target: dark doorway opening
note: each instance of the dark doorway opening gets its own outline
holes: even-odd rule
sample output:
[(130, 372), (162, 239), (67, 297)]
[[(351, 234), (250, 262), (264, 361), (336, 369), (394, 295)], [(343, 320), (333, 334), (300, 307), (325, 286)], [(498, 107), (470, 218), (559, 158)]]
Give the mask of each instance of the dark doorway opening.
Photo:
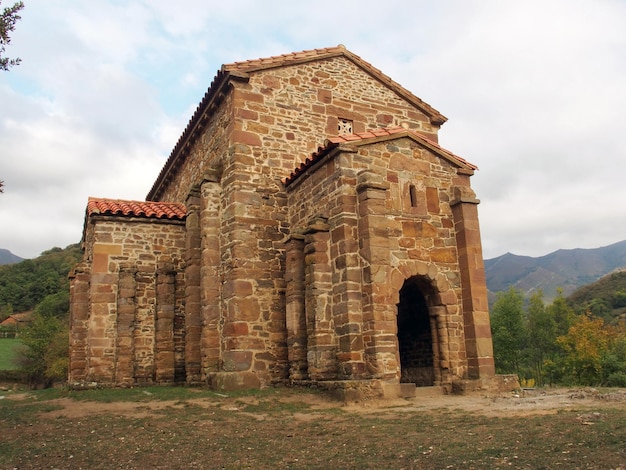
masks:
[(417, 279), (411, 278), (406, 281), (400, 291), (400, 301), (398, 305), (398, 314), (397, 318), (399, 351), (401, 370), (401, 383), (414, 383), (418, 386), (434, 386), (435, 375), (434, 370), (433, 339), (429, 311), (426, 299)]

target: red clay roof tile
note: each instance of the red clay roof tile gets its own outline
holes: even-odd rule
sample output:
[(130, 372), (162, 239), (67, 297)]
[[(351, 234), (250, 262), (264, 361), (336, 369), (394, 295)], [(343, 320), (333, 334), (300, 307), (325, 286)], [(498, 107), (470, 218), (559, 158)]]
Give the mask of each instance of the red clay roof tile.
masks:
[(368, 140), (373, 141), (377, 139), (409, 137), (443, 157), (459, 166), (472, 170), (478, 169), (478, 167), (442, 147), (437, 143), (416, 132), (400, 127), (392, 127), (351, 134), (344, 134), (327, 139), (323, 148), (321, 147), (295, 169), (288, 177), (283, 180), (284, 185), (288, 186), (308, 169), (318, 162), (332, 150), (342, 144), (355, 144), (359, 141), (366, 145)]
[(180, 220), (184, 220), (186, 216), (186, 208), (183, 204), (163, 202), (155, 202), (133, 201), (98, 198), (89, 197), (87, 208), (87, 217), (96, 214), (114, 215), (121, 216), (150, 218)]

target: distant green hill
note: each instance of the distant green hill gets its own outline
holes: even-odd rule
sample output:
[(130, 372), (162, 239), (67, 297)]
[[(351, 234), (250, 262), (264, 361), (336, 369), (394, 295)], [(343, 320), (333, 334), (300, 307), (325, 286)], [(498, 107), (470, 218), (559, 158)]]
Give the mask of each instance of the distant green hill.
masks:
[(69, 287), (68, 274), (70, 270), (82, 257), (82, 253), (78, 244), (73, 244), (64, 249), (54, 248), (44, 252), (37, 258), (24, 260), (18, 263), (0, 266), (0, 319), (12, 313), (17, 313), (31, 310), (48, 296), (63, 292), (69, 293)]
[(590, 311), (594, 314), (603, 318), (607, 322), (612, 323), (620, 319), (626, 319), (626, 270), (622, 270), (605, 276), (593, 283), (584, 286), (578, 289), (567, 298), (568, 303), (579, 313)]

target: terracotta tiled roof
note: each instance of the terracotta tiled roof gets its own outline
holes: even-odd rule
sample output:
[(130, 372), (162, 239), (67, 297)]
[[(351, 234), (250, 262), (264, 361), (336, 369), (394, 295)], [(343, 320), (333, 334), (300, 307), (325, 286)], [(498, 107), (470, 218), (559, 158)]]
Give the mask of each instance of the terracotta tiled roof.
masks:
[(446, 117), (376, 68), (355, 54), (349, 51), (342, 45), (331, 47), (301, 51), (267, 58), (250, 60), (226, 64), (221, 67), (195, 111), (147, 196), (147, 200), (158, 200), (163, 187), (175, 169), (183, 163), (187, 151), (201, 132), (208, 119), (207, 118), (219, 104), (226, 91), (229, 79), (248, 80), (248, 74), (256, 71), (341, 56), (351, 61), (419, 109), (437, 126), (446, 122)]
[(317, 60), (326, 57), (332, 57), (343, 54), (346, 50), (343, 44), (339, 46), (324, 48), (308, 50), (263, 58), (236, 62), (222, 65), (222, 70), (237, 70), (247, 72), (288, 65), (292, 65), (296, 63), (309, 61), (314, 59)]
[(88, 217), (94, 214), (116, 215), (121, 216), (150, 218), (180, 220), (184, 220), (186, 216), (186, 208), (183, 204), (163, 202), (150, 202), (119, 200), (96, 198), (90, 197), (88, 201), (87, 212)]
[(479, 169), (475, 165), (441, 147), (440, 145), (418, 133), (401, 127), (391, 127), (389, 128), (380, 129), (359, 133), (349, 134), (345, 134), (327, 139), (323, 147), (321, 147), (295, 169), (284, 181), (285, 186), (288, 186), (308, 169), (318, 162), (332, 150), (341, 145), (363, 145), (377, 141), (391, 140), (406, 137), (410, 138), (461, 168), (472, 170)]
[(9, 325), (14, 325), (22, 323), (29, 323), (32, 319), (32, 311), (28, 311), (30, 312), (17, 313), (9, 315), (6, 319), (1, 322), (0, 325), (6, 326)]

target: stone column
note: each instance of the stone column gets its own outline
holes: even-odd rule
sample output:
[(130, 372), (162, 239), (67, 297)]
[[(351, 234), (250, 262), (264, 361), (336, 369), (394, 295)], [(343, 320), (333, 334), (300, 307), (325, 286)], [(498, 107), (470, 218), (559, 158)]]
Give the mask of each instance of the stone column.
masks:
[(360, 250), (361, 256), (364, 261), (363, 274), (363, 337), (367, 366), (373, 378), (399, 379), (400, 369), (398, 362), (398, 353), (396, 307), (393, 303), (390, 287), (390, 251), (386, 217), (386, 194), (389, 184), (380, 176), (366, 169), (357, 176), (358, 221)]
[(331, 306), (332, 279), (329, 252), (329, 228), (325, 218), (316, 218), (310, 222), (305, 232), (304, 248), (305, 262), (305, 304), (308, 341), (307, 348), (307, 357), (309, 377), (312, 380), (328, 380), (337, 378), (337, 350)]
[[(332, 295), (333, 301), (332, 310), (335, 329), (338, 340), (338, 369), (340, 379), (362, 379), (367, 377), (363, 338), (362, 275), (362, 268), (359, 256), (359, 247), (358, 224), (356, 213), (356, 196), (349, 198), (344, 193), (343, 200), (343, 212), (333, 220), (331, 232), (331, 257), (333, 269)], [(349, 188), (354, 192), (354, 186)]]
[(134, 346), (134, 332), (136, 312), (136, 287), (135, 278), (137, 271), (136, 267), (129, 264), (122, 264), (120, 268), (118, 289), (117, 296), (117, 325), (116, 368), (114, 381), (116, 385), (132, 385), (134, 382), (134, 361), (135, 357)]
[(449, 350), (450, 346), (447, 321), (447, 312), (444, 306), (429, 307), (429, 314), (430, 318), (431, 330), (433, 337), (433, 345), (435, 385), (443, 385), (449, 378), (450, 363)]
[(154, 360), (155, 346), (155, 301), (156, 297), (155, 288), (156, 281), (155, 278), (156, 274), (154, 265), (138, 265), (135, 277), (135, 291), (136, 299), (135, 324), (133, 331), (134, 375), (135, 383), (140, 384), (153, 383), (155, 376), (155, 364)]
[(221, 262), (220, 236), (221, 224), (220, 207), (221, 187), (218, 174), (211, 174), (206, 176), (200, 190), (201, 196), (201, 209), (200, 216), (202, 260), (201, 274), (202, 324), (201, 346), (202, 350), (202, 371), (203, 379), (206, 380), (206, 373), (219, 371), (220, 360), (220, 329), (221, 307), (221, 274), (220, 270)]
[(156, 381), (163, 383), (174, 383), (175, 373), (174, 338), (175, 296), (175, 285), (176, 273), (173, 266), (169, 263), (159, 264), (157, 271), (156, 286), (155, 338), (155, 367)]
[(200, 193), (198, 188), (193, 188), (189, 193), (186, 203), (187, 210), (186, 225), (186, 236), (185, 299), (185, 367), (188, 383), (193, 384), (201, 382), (201, 342), (202, 322), (201, 299), (201, 247), (200, 210)]
[(468, 185), (455, 187), (451, 205), (454, 219), (462, 287), (462, 302), (465, 338), (468, 367), (468, 378), (475, 378), (494, 377), (495, 371), (488, 306), (488, 301), (477, 208), (479, 201)]
[(90, 269), (87, 263), (82, 262), (77, 265), (69, 275), (70, 283), (70, 323), (69, 354), (68, 381), (70, 385), (75, 384), (79, 384), (85, 381), (87, 377), (87, 364), (88, 360), (86, 355), (89, 312)]
[(290, 380), (304, 380), (308, 378), (307, 350), (307, 329), (305, 311), (305, 285), (304, 236), (299, 234), (292, 234), (286, 244), (285, 276), (286, 290), (286, 319), (289, 373)]
[(119, 279), (117, 273), (100, 272), (93, 273), (91, 278), (90, 297), (91, 301), (87, 335), (87, 355), (89, 359), (87, 380), (104, 384), (113, 384), (115, 373), (116, 338), (117, 330), (117, 314), (116, 310), (117, 298), (116, 293)]

